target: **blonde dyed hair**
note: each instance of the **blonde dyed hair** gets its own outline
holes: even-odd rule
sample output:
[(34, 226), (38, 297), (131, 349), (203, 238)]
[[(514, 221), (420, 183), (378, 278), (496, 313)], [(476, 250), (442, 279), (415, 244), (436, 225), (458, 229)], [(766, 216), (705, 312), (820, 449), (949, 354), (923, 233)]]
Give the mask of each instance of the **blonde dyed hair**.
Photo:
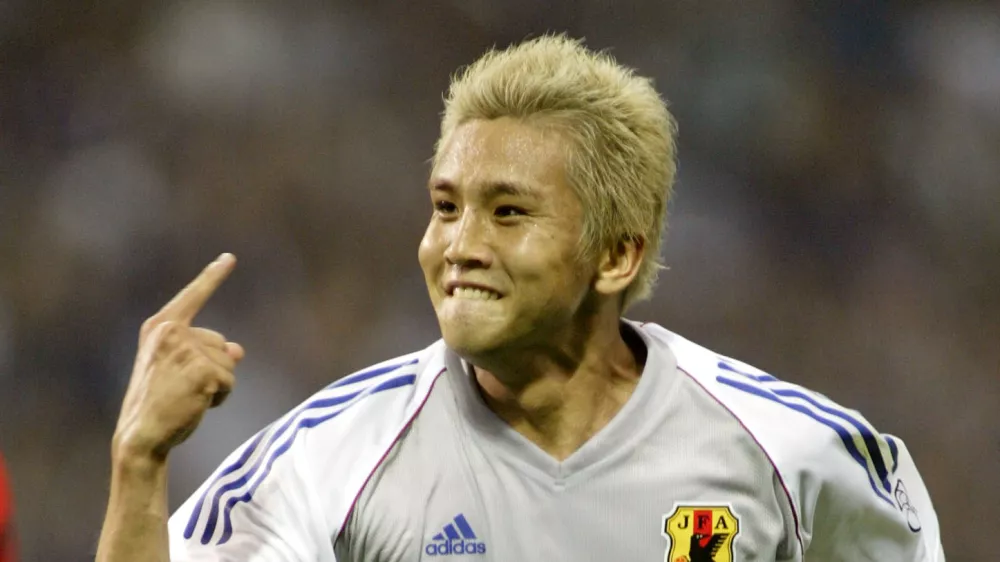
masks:
[(623, 294), (623, 308), (649, 297), (663, 263), (660, 251), (662, 234), (666, 226), (666, 210), (676, 174), (676, 122), (650, 80), (617, 63), (610, 55), (586, 49), (581, 41), (562, 35), (546, 35), (500, 50), (493, 49), (454, 76), (448, 91), (435, 158), (445, 139), (459, 126), (471, 120), (510, 117), (556, 127), (570, 143), (566, 171), (585, 212), (581, 249), (582, 257), (593, 257), (623, 241), (640, 241), (646, 251), (636, 276)]

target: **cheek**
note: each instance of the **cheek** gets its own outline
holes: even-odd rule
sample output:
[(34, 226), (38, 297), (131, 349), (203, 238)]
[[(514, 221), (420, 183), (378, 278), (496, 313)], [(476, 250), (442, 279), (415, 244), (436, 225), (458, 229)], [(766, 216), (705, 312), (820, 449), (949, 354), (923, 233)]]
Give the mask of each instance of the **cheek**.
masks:
[(506, 254), (513, 258), (508, 263), (515, 263), (524, 264), (525, 268), (547, 276), (563, 278), (571, 271), (577, 272), (580, 268), (578, 257), (578, 243), (575, 237), (569, 232), (561, 232), (555, 229), (545, 228), (537, 228), (529, 232), (518, 240), (505, 246)]
[(438, 263), (442, 254), (441, 238), (434, 225), (429, 225), (418, 247), (418, 260), (422, 268), (426, 272)]
[(418, 249), (418, 259), (432, 304), (436, 307), (440, 300), (438, 285), (441, 274), (440, 268), (443, 261), (441, 254), (436, 245), (430, 229), (428, 229), (420, 243)]
[(517, 249), (527, 267), (523, 273), (530, 274), (539, 290), (552, 305), (558, 307), (568, 306), (575, 307), (589, 291), (595, 268), (585, 260), (581, 260), (579, 241), (567, 228), (567, 232), (552, 232), (540, 233), (540, 238)]

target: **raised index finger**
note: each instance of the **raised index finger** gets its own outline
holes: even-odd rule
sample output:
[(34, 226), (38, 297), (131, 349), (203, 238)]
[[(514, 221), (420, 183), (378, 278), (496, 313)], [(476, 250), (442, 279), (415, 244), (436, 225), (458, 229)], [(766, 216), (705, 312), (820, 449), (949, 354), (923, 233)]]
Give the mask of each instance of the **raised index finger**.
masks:
[(224, 253), (206, 267), (202, 272), (159, 311), (156, 316), (161, 321), (174, 321), (189, 324), (232, 271), (236, 262), (235, 258), (232, 254)]

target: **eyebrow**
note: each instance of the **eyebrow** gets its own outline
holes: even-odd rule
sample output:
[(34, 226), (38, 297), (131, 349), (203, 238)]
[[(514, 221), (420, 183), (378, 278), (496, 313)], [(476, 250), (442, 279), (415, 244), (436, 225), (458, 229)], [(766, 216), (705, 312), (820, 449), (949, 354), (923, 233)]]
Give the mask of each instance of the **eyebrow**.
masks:
[[(530, 188), (520, 184), (500, 181), (487, 183), (484, 190), (484, 197), (487, 199), (492, 199), (503, 196), (520, 197), (525, 198), (538, 199), (539, 197), (536, 191)], [(428, 183), (428, 188), (430, 192), (438, 191), (448, 193), (454, 193), (456, 190), (454, 184), (445, 180)]]

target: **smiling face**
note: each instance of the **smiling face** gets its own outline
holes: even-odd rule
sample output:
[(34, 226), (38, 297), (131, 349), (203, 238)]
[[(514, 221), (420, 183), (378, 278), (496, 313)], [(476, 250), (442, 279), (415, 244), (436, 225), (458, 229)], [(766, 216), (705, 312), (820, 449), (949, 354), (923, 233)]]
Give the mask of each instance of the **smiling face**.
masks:
[(495, 359), (505, 353), (546, 346), (572, 326), (590, 290), (596, 267), (580, 259), (579, 252), (584, 216), (580, 202), (569, 183), (566, 171), (566, 141), (556, 132), (510, 118), (470, 121), (456, 128), (441, 146), (428, 186), (435, 209), (419, 249), (419, 259), (445, 343), (468, 360)]

